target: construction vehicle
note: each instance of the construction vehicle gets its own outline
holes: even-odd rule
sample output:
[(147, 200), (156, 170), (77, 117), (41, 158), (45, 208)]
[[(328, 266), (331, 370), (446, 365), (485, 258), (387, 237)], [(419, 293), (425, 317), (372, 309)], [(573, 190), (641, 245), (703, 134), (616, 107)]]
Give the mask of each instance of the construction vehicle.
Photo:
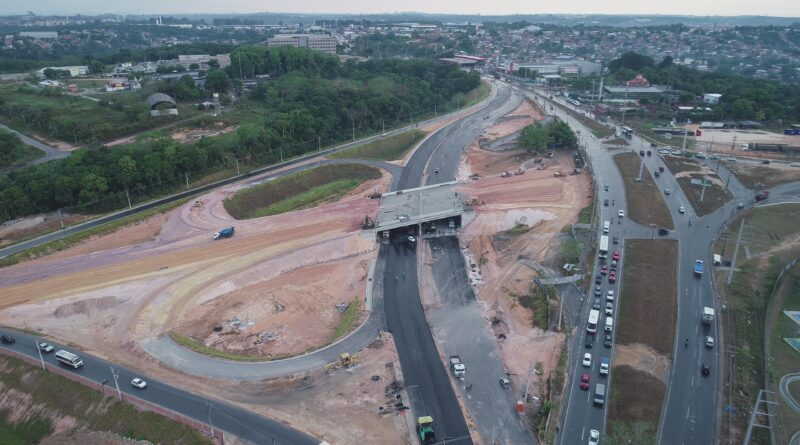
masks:
[(325, 366), (326, 371), (329, 371), (340, 368), (349, 368), (356, 365), (360, 363), (359, 356), (356, 354), (342, 353), (339, 358), (336, 362), (330, 363)]
[(417, 418), (417, 430), (419, 435), (420, 441), (423, 445), (428, 445), (436, 443), (436, 439), (435, 432), (433, 428), (433, 418), (430, 416), (423, 416)]
[(465, 370), (466, 370), (465, 366), (458, 355), (454, 355), (449, 357), (449, 359), (451, 370), (456, 378), (464, 380)]
[(228, 227), (214, 233), (213, 238), (215, 240), (223, 238), (229, 238), (233, 236), (234, 234), (234, 227)]

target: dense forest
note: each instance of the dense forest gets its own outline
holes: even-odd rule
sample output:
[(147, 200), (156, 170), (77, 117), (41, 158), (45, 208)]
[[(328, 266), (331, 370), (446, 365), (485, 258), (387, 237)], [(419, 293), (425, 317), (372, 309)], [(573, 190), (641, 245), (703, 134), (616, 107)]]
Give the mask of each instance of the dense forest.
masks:
[(347, 140), (356, 135), (368, 134), (415, 119), (436, 109), (442, 112), (464, 103), (465, 95), (481, 84), (478, 75), (432, 61), (422, 60), (403, 61), (385, 60), (341, 64), (336, 58), (301, 49), (275, 51), (277, 58), (264, 48), (244, 47), (242, 51), (242, 69), (248, 69), (246, 52), (265, 52), (265, 59), (253, 58), (252, 71), (276, 76), (257, 85), (242, 104), (248, 117), (235, 132), (202, 139), (192, 144), (181, 144), (168, 137), (158, 137), (126, 146), (81, 148), (68, 158), (22, 169), (0, 176), (0, 220), (68, 207), (81, 211), (102, 211), (126, 206), (126, 192), (142, 197), (175, 191), (188, 175), (192, 179), (232, 166), (234, 159), (249, 167), (268, 164), (316, 149), (319, 141), (330, 144)]

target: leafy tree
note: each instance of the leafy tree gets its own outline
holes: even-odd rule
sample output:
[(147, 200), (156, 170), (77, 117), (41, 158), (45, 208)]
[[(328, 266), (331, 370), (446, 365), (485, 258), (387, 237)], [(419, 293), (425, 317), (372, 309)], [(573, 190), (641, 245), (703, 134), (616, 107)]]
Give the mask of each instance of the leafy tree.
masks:
[(197, 63), (192, 63), (189, 65), (189, 69), (191, 70), (195, 70), (195, 71), (200, 69), (200, 65)]
[(231, 87), (231, 82), (226, 72), (218, 69), (212, 69), (208, 71), (206, 79), (205, 88), (210, 91), (214, 92), (223, 93), (227, 91)]
[(210, 59), (207, 64), (209, 67), (210, 68), (220, 69), (220, 65), (217, 59)]
[(578, 141), (577, 137), (568, 124), (562, 121), (556, 121), (549, 123), (546, 127), (550, 142), (558, 147), (571, 149), (576, 147)]
[(613, 72), (621, 68), (626, 68), (630, 70), (637, 71), (647, 67), (653, 67), (655, 61), (650, 57), (633, 52), (626, 52), (617, 59), (613, 60), (609, 65), (609, 70)]
[(546, 150), (549, 139), (548, 130), (538, 122), (537, 123), (524, 127), (518, 138), (518, 145), (525, 149), (526, 151), (531, 152), (542, 153)]
[(741, 118), (752, 118), (754, 113), (754, 105), (752, 101), (748, 99), (740, 98), (734, 101), (731, 107), (731, 112), (734, 117)]
[(97, 60), (92, 60), (88, 65), (90, 73), (96, 74), (100, 74), (104, 72), (105, 72), (105, 66), (101, 61)]

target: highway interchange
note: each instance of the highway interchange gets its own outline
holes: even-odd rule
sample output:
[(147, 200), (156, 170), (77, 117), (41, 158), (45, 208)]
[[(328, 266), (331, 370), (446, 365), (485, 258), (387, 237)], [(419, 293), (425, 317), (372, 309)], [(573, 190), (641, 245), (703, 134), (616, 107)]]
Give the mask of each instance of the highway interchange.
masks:
[[(753, 204), (752, 193), (731, 176), (729, 189), (735, 197), (712, 214), (699, 219), (672, 175), (666, 174), (655, 180), (661, 189), (670, 188), (673, 193), (665, 199), (676, 227), (669, 237), (679, 241), (678, 274), (678, 322), (676, 328), (673, 363), (659, 431), (659, 442), (673, 444), (713, 443), (716, 435), (719, 371), (718, 348), (709, 350), (702, 345), (705, 334), (719, 338), (716, 322), (706, 328), (699, 322), (702, 306), (716, 307), (709, 272), (696, 279), (690, 265), (698, 258), (710, 263), (710, 247), (716, 235), (737, 212), (736, 203)], [(447, 371), (442, 362), (420, 302), (416, 252), (400, 241), (383, 247), (380, 254), (386, 261), (384, 293), (386, 324), (394, 336), (415, 415), (433, 415), (439, 440), (448, 438), (447, 443), (467, 444), (472, 442)], [(314, 439), (281, 424), (219, 401), (199, 397), (149, 378), (150, 387), (144, 391), (135, 390), (127, 383), (137, 373), (82, 353), (86, 366), (75, 372), (96, 382), (111, 381), (110, 366), (119, 369), (122, 391), (203, 422), (211, 420), (214, 426), (256, 443), (274, 439), (276, 444), (317, 443)], [(455, 175), (460, 156), (469, 143), (496, 118), (504, 114), (521, 93), (498, 82), (491, 96), (479, 111), (450, 123), (427, 139), (414, 154), (393, 184), (393, 189), (402, 189), (451, 180)], [(585, 325), (592, 302), (587, 298), (577, 325), (570, 365), (570, 384), (558, 440), (560, 444), (587, 443), (589, 428), (606, 432), (608, 403), (601, 408), (592, 406), (590, 392), (577, 390), (584, 368), (590, 373), (593, 384), (607, 379), (607, 396), (613, 381), (613, 370), (607, 378), (598, 378), (599, 358), (604, 355), (613, 360), (613, 350), (602, 346), (602, 322), (592, 350), (593, 364), (587, 370), (579, 362), (584, 353)], [(619, 236), (620, 244), (611, 246), (608, 250), (620, 250), (625, 261), (624, 242), (630, 239), (650, 238), (653, 229), (616, 216), (619, 209), (627, 211), (623, 180), (611, 157), (621, 150), (608, 150), (581, 123), (556, 108), (546, 106), (547, 113), (556, 115), (580, 132), (580, 144), (585, 147), (598, 185), (599, 200), (610, 199), (614, 206), (599, 206), (599, 221), (614, 221), (609, 236)], [(10, 348), (38, 359), (34, 338), (23, 333), (16, 333), (19, 342)], [(664, 164), (653, 148), (653, 156), (642, 157), (645, 168), (651, 173)], [(622, 265), (617, 281), (612, 285), (603, 279), (603, 295), (609, 289), (616, 290), (615, 312), (619, 302)], [(777, 187), (775, 191), (789, 201), (799, 190), (796, 184)], [(630, 140), (632, 149), (651, 149), (649, 142), (635, 136)], [(701, 362), (710, 363), (712, 371), (709, 377), (700, 376)], [(103, 223), (143, 210), (136, 208), (118, 214)], [(545, 96), (523, 92), (541, 103)], [(494, 374), (477, 377), (496, 382)], [(432, 168), (440, 168), (440, 174), (431, 175)], [(57, 366), (51, 356), (46, 358), (52, 366)], [(687, 208), (685, 215), (678, 212), (680, 206)], [(272, 172), (274, 166), (255, 173)], [(4, 248), (0, 256), (14, 253)], [(511, 426), (507, 437), (516, 437)], [(585, 294), (592, 295), (594, 282)], [(689, 338), (688, 348), (681, 344)], [(191, 194), (206, 190), (192, 189)], [(84, 230), (94, 224), (74, 229)], [(159, 201), (145, 208), (164, 203)]]

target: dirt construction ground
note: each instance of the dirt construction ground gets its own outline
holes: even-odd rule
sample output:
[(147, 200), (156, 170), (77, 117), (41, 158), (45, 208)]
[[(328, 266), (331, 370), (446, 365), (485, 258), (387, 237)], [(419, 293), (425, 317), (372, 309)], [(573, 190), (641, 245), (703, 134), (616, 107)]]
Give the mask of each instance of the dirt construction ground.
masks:
[[(531, 362), (540, 362), (545, 376), (555, 369), (563, 342), (562, 334), (544, 331), (532, 325), (532, 311), (519, 305), (511, 294), (527, 294), (532, 281), (537, 275), (533, 268), (552, 259), (558, 253), (559, 235), (563, 227), (576, 221), (579, 210), (591, 202), (591, 178), (586, 174), (554, 177), (556, 171), (572, 171), (574, 166), (570, 152), (557, 152), (555, 156), (536, 163), (533, 155), (520, 151), (491, 152), (480, 148), (476, 140), (469, 148), (459, 168), (458, 177), (464, 184), (461, 192), (478, 202), (471, 219), (462, 230), (461, 245), (468, 246), (467, 253), (473, 260), (466, 263), (480, 263), (479, 274), (471, 273), (477, 296), (484, 308), (485, 320), (502, 320), (492, 325), (496, 335), (506, 335), (499, 348), (506, 369), (519, 380), (526, 375)], [(485, 134), (495, 138), (504, 137), (541, 118), (542, 113), (534, 106), (526, 102), (509, 115), (518, 117), (510, 120), (500, 120), (498, 124), (487, 130)], [(495, 235), (513, 228), (517, 224), (527, 225), (532, 229), (500, 245), (494, 245)], [(533, 394), (542, 394), (543, 388), (537, 380), (531, 389)], [(503, 178), (499, 175), (505, 171), (521, 171), (525, 173)], [(479, 175), (479, 180), (467, 179), (474, 174)]]
[[(297, 354), (329, 342), (341, 316), (342, 305), (364, 296), (368, 266), (376, 254), (374, 241), (361, 235), (360, 219), (377, 211), (378, 202), (366, 196), (375, 189), (386, 190), (391, 179), (388, 174), (378, 180), (367, 182), (336, 203), (270, 217), (234, 221), (223, 208), (222, 200), (236, 190), (236, 185), (206, 194), (183, 206), (107, 236), (96, 238), (56, 254), (0, 269), (0, 324), (39, 332), (50, 337), (181, 386), (245, 404), (256, 404), (255, 399), (245, 402), (248, 392), (239, 384), (220, 390), (220, 382), (201, 384), (202, 379), (190, 378), (162, 367), (140, 349), (138, 342), (176, 331), (220, 350), (254, 354)], [(332, 443), (347, 443), (347, 434), (386, 432), (380, 443), (401, 443), (392, 419), (377, 416), (377, 407), (383, 403), (383, 388), (369, 378), (381, 373), (386, 362), (397, 361), (390, 338), (383, 349), (366, 352), (378, 358), (373, 369), (365, 364), (357, 368), (371, 373), (351, 388), (348, 380), (325, 389), (338, 392), (325, 394), (323, 388), (304, 392), (305, 398), (287, 397), (284, 387), (277, 387), (270, 414), (316, 436), (340, 439)], [(232, 225), (237, 229), (233, 239), (211, 240), (213, 231)], [(304, 385), (312, 387), (319, 376), (307, 376)], [(304, 413), (296, 413), (296, 401), (303, 399)], [(343, 370), (342, 377), (355, 371)], [(368, 314), (362, 309), (361, 320)]]

